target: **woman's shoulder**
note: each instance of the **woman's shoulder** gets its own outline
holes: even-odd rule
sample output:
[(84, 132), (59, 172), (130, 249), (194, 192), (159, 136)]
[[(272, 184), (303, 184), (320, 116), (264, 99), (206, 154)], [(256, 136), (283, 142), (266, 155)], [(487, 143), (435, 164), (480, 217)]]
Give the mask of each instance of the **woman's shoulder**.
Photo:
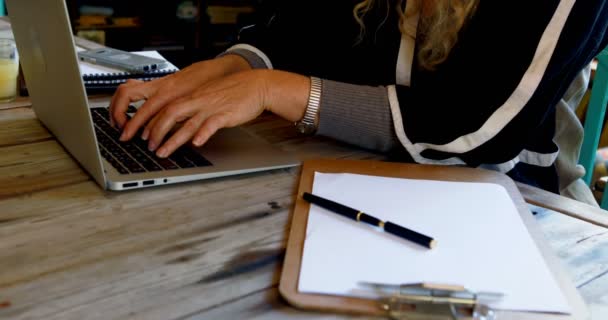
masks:
[(587, 41), (591, 38), (602, 40), (605, 36), (608, 19), (608, 0), (587, 0), (583, 1), (567, 0), (540, 0), (536, 1), (520, 0), (510, 1), (480, 1), (477, 10), (462, 34), (463, 42), (468, 38), (473, 38), (475, 42), (485, 38), (484, 43), (488, 48), (509, 46), (522, 47), (535, 47), (543, 39), (555, 39), (562, 38), (558, 41), (573, 45)]
[(565, 13), (564, 18), (587, 20), (592, 20), (596, 17), (605, 16), (608, 0), (587, 0), (583, 1), (569, 0), (538, 0), (534, 1), (522, 0), (514, 0), (510, 1), (479, 1), (478, 8), (476, 16), (480, 16), (486, 18), (496, 18), (491, 20), (497, 23), (506, 19), (511, 19), (515, 23), (527, 22), (527, 20), (522, 21), (521, 18), (528, 19), (533, 22), (535, 17), (538, 22), (551, 18), (561, 18), (555, 15), (561, 15)]

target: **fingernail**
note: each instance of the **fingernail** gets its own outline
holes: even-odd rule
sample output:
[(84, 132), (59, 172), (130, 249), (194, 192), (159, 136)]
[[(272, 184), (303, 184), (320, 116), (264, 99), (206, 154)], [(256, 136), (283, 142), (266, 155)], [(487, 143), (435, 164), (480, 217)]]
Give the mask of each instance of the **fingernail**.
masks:
[(163, 158), (167, 157), (167, 150), (165, 148), (161, 148), (157, 153), (157, 155), (158, 157)]
[(121, 141), (125, 141), (127, 140), (126, 135), (126, 134), (127, 133), (123, 132), (120, 137), (119, 140)]
[(150, 141), (148, 145), (149, 152), (150, 151), (154, 151), (157, 147), (157, 145), (151, 141)]
[(149, 131), (146, 129), (145, 129), (142, 134), (141, 136), (142, 140), (147, 140), (149, 135)]
[(193, 141), (193, 144), (198, 147), (199, 146), (201, 146), (203, 142), (202, 139), (203, 138), (197, 137), (199, 138), (195, 138)]

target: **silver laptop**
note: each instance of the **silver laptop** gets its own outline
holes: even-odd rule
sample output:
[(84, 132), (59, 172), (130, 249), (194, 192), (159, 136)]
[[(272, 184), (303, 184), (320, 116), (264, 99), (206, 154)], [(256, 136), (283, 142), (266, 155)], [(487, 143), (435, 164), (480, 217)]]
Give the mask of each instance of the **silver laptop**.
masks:
[(276, 148), (239, 128), (222, 129), (201, 148), (183, 147), (167, 159), (159, 159), (147, 150), (145, 143), (138, 138), (129, 143), (118, 143), (118, 132), (108, 124), (108, 109), (89, 106), (79, 68), (67, 10), (64, 0), (7, 0), (7, 7), (19, 53), (22, 67), (34, 110), (37, 116), (67, 150), (104, 189), (121, 190), (148, 187), (294, 166), (299, 163), (295, 157)]

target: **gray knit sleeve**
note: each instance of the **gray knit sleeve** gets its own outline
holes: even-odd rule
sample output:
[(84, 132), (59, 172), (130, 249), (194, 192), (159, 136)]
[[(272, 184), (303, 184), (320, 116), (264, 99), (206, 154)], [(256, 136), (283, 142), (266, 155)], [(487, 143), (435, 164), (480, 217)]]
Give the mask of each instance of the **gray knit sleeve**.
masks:
[(387, 152), (401, 146), (395, 133), (388, 97), (388, 90), (384, 87), (376, 87), (350, 84), (328, 80), (323, 80), (321, 97), (318, 134), (365, 148), (383, 152)]

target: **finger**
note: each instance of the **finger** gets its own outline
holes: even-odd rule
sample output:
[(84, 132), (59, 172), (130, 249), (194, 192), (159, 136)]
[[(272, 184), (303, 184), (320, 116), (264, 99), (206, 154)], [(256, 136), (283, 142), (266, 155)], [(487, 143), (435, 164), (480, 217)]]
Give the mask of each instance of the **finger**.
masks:
[[(144, 117), (148, 117), (148, 118), (152, 117), (152, 119), (148, 121), (146, 120), (142, 122), (144, 123), (147, 121), (147, 124), (142, 133), (141, 138), (144, 140), (148, 140), (151, 128), (153, 128), (159, 118), (160, 117), (158, 117), (154, 115), (149, 116), (144, 113), (140, 116)], [(178, 99), (173, 102), (174, 104), (178, 104), (186, 101), (191, 98), (187, 97), (183, 97)], [(179, 119), (176, 121), (184, 121)], [(143, 111), (146, 112), (146, 109)], [(132, 118), (132, 120), (130, 122), (134, 120)], [(129, 124), (128, 122), (127, 127)], [(158, 114), (157, 112), (156, 115)]]
[(138, 84), (124, 84), (119, 86), (115, 93), (110, 106), (110, 115), (113, 120), (120, 128), (124, 127), (127, 120), (126, 111), (131, 102), (147, 99), (147, 97), (151, 95), (151, 92), (148, 92), (151, 88), (144, 83), (140, 83)]
[(224, 113), (220, 113), (211, 116), (205, 120), (198, 131), (194, 137), (193, 142), (194, 146), (201, 146), (208, 141), (208, 139), (220, 129), (226, 126), (229, 119), (229, 115)]
[(131, 119), (127, 123), (124, 128), (120, 140), (123, 141), (130, 140), (142, 126), (158, 113), (163, 107), (170, 103), (179, 103), (189, 98), (183, 97), (175, 100), (176, 96), (175, 91), (167, 90), (159, 90), (142, 105)]
[[(109, 106), (109, 114), (111, 115), (113, 114), (114, 106), (115, 106), (116, 94), (114, 94), (111, 99)], [(125, 85), (130, 85), (143, 82), (143, 81), (136, 80), (132, 79), (128, 79)], [(114, 127), (116, 127), (115, 121), (113, 116), (110, 116), (110, 124)]]
[(149, 140), (148, 143), (148, 147), (149, 151), (153, 151), (157, 149), (158, 145), (150, 139), (150, 133), (155, 127), (157, 123), (161, 118), (162, 116), (162, 111), (161, 113), (157, 113), (147, 125), (143, 132), (142, 137), (146, 136), (144, 140)]
[(143, 131), (142, 134), (141, 138), (145, 141), (149, 139), (149, 135), (152, 128), (153, 128), (160, 117), (159, 114), (156, 114), (146, 125), (146, 126)]
[(194, 135), (197, 131), (201, 124), (201, 117), (195, 116), (186, 121), (183, 126), (168, 139), (158, 150), (156, 154), (159, 157), (164, 158), (168, 156), (174, 152), (178, 148), (190, 140)]
[(156, 150), (163, 140), (168, 132), (174, 127), (178, 120), (191, 117), (195, 112), (195, 104), (190, 100), (177, 104), (172, 104), (163, 109), (164, 110), (157, 115), (158, 118), (150, 129), (148, 146), (151, 152), (152, 151)]
[(137, 132), (149, 119), (153, 117), (163, 108), (164, 104), (156, 102), (156, 100), (163, 99), (156, 95), (145, 102), (125, 125), (122, 131), (120, 138), (121, 141), (126, 141), (131, 139)]

